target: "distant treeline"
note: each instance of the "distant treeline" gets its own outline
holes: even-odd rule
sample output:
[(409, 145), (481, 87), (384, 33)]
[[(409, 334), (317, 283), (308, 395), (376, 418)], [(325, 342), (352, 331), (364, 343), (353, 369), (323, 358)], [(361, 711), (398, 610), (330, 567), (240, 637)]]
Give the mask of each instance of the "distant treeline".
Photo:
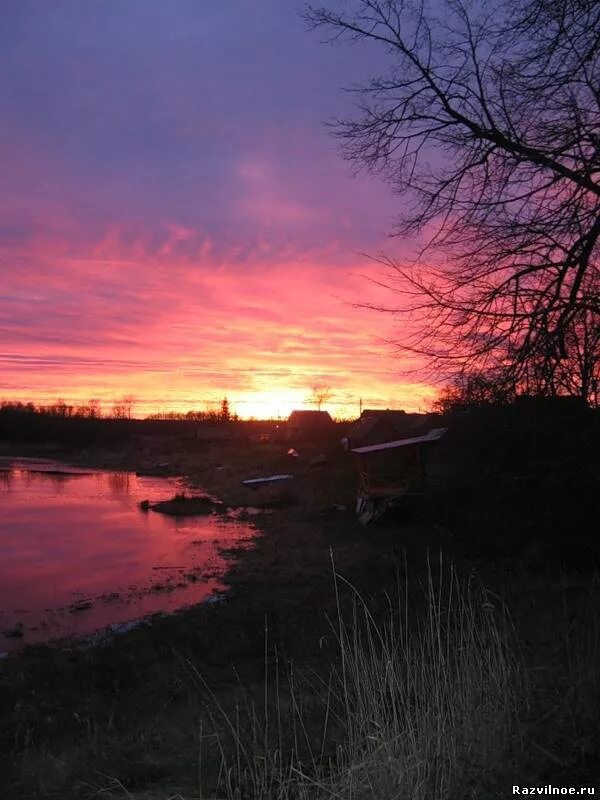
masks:
[(229, 402), (226, 397), (221, 400), (219, 409), (202, 411), (194, 410), (190, 410), (186, 412), (158, 412), (148, 415), (147, 419), (154, 420), (185, 420), (211, 424), (215, 424), (227, 422), (238, 422), (238, 415), (230, 412)]
[[(136, 397), (132, 395), (127, 395), (111, 403), (108, 411), (103, 411), (100, 400), (93, 398), (82, 404), (70, 404), (61, 399), (57, 399), (53, 404), (39, 404), (8, 401), (0, 401), (0, 410), (11, 409), (19, 413), (36, 414), (62, 418), (71, 418), (76, 417), (88, 419), (94, 419), (102, 417), (116, 419), (130, 419), (134, 417), (133, 411), (137, 401)], [(225, 397), (220, 401), (218, 410), (190, 410), (186, 412), (157, 412), (147, 416), (146, 419), (175, 420), (192, 420), (214, 424), (218, 422), (237, 420), (237, 415), (230, 412), (229, 400)]]
[(219, 411), (190, 411), (186, 413), (162, 413), (153, 415), (145, 419), (132, 418), (132, 402), (120, 402), (112, 407), (111, 416), (102, 416), (98, 401), (90, 401), (84, 405), (70, 405), (62, 401), (46, 406), (32, 403), (0, 402), (0, 440), (25, 443), (46, 442), (63, 443), (67, 445), (86, 445), (121, 442), (142, 435), (168, 436), (172, 435), (193, 436), (201, 426), (204, 430), (207, 426), (228, 426), (237, 421), (237, 417), (229, 413), (228, 403), (224, 400)]

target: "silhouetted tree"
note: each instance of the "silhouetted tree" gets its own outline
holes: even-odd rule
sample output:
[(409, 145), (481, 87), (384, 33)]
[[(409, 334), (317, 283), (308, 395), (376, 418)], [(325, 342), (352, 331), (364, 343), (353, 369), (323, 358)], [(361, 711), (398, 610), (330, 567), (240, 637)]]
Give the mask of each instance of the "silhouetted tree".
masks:
[(317, 406), (317, 408), (320, 412), (322, 404), (331, 399), (332, 393), (331, 387), (319, 385), (312, 386), (312, 393), (309, 399), (310, 403)]
[[(309, 7), (305, 15), (311, 25), (329, 30), (333, 38), (372, 43), (388, 54), (389, 70), (356, 89), (361, 100), (356, 117), (334, 123), (345, 157), (381, 176), (407, 201), (395, 234), (403, 236), (421, 235), (426, 242), (410, 267), (384, 255), (377, 258), (389, 271), (381, 282), (398, 295), (398, 301), (380, 309), (402, 315), (407, 324), (398, 348), (425, 356), (437, 374), (489, 373), (514, 390), (533, 384), (540, 393), (575, 392), (591, 401), (597, 396), (599, 352), (600, 122), (600, 3), (593, 0), (506, 0), (490, 5), (449, 0), (423, 3), (398, 0), (357, 0), (345, 11)], [(565, 377), (579, 371), (575, 383)]]
[(90, 418), (101, 418), (102, 414), (101, 404), (99, 400), (95, 398), (91, 398), (87, 404), (87, 416)]
[(462, 374), (455, 377), (450, 384), (441, 390), (433, 404), (433, 411), (440, 413), (447, 413), (463, 407), (468, 407), (494, 405), (502, 405), (515, 401), (515, 395), (510, 392), (495, 375), (472, 373), (474, 374)]
[(74, 412), (74, 407), (66, 403), (64, 399), (58, 398), (54, 403), (47, 407), (47, 412), (52, 415), (58, 417), (67, 418), (72, 416)]
[(126, 395), (112, 404), (111, 416), (116, 419), (132, 419), (133, 408), (137, 400), (134, 395)]
[(125, 415), (127, 419), (131, 419), (133, 415), (133, 411), (134, 407), (137, 402), (136, 396), (132, 394), (128, 394), (123, 397), (121, 401), (124, 407), (125, 411)]
[(220, 413), (220, 419), (222, 422), (226, 422), (230, 421), (231, 416), (230, 415), (230, 410), (228, 398), (224, 397), (221, 402)]

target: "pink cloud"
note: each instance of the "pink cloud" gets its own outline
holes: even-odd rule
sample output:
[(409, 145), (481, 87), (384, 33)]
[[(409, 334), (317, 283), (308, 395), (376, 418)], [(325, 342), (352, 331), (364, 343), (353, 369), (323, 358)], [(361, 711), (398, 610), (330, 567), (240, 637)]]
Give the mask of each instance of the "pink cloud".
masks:
[(267, 15), (256, 15), (254, 4), (244, 0), (235, 10), (219, 3), (209, 12), (189, 3), (182, 15), (167, 12), (163, 3), (148, 0), (142, 9), (98, 4), (98, 18), (74, 5), (70, 13), (24, 0), (8, 13), (0, 35), (6, 56), (8, 92), (0, 93), (2, 168), (0, 192), (0, 396), (42, 400), (98, 397), (108, 403), (116, 396), (132, 392), (140, 397), (139, 410), (199, 406), (227, 395), (241, 413), (272, 395), (301, 403), (316, 382), (332, 385), (334, 410), (357, 409), (359, 397), (371, 405), (421, 406), (429, 389), (404, 376), (405, 366), (383, 342), (395, 337), (395, 319), (351, 306), (358, 301), (379, 304), (390, 298), (362, 277), (378, 269), (357, 251), (377, 252), (395, 214), (389, 190), (365, 174), (352, 178), (320, 122), (343, 108), (338, 86), (359, 78), (367, 65), (333, 48), (322, 48), (305, 35), (293, 5), (270, 1)]
[[(211, 262), (208, 247), (200, 263), (168, 262), (164, 253), (152, 258), (102, 258), (34, 257), (20, 261), (23, 269), (8, 271), (0, 308), (0, 329), (3, 339), (1, 359), (5, 396), (27, 399), (102, 397), (106, 402), (122, 393), (136, 393), (143, 411), (180, 406), (202, 406), (227, 394), (242, 414), (253, 396), (299, 392), (308, 397), (313, 384), (326, 382), (333, 388), (332, 406), (340, 413), (357, 409), (359, 400), (385, 406), (422, 407), (430, 390), (401, 378), (403, 365), (382, 342), (394, 337), (395, 321), (388, 316), (353, 307), (352, 301), (379, 303), (386, 292), (360, 275), (374, 266), (357, 263), (354, 270), (332, 269), (325, 263), (288, 262), (275, 265)], [(188, 238), (188, 232), (173, 231), (173, 242)]]

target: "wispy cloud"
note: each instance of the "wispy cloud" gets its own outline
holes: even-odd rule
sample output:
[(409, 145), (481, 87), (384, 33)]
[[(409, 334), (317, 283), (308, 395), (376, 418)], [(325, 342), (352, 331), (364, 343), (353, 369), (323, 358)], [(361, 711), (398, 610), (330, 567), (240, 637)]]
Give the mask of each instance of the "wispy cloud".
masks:
[(381, 249), (395, 214), (391, 196), (380, 183), (366, 175), (352, 177), (321, 123), (349, 106), (338, 88), (368, 73), (374, 56), (323, 47), (305, 33), (293, 2), (241, 0), (235, 4), (133, 0), (124, 4), (71, 0), (45, 4), (32, 0), (6, 0), (0, 34), (5, 66), (0, 78), (2, 177), (0, 184), (0, 396), (23, 398), (114, 396), (125, 392), (138, 394), (146, 409), (212, 401), (226, 393), (241, 407), (269, 392), (300, 399), (316, 380), (331, 383), (340, 408), (366, 395), (371, 401), (391, 405), (421, 405), (428, 388), (402, 377), (402, 366), (380, 341), (394, 337), (393, 319), (351, 307), (356, 300), (383, 302), (383, 291), (358, 276), (375, 268), (356, 253)]

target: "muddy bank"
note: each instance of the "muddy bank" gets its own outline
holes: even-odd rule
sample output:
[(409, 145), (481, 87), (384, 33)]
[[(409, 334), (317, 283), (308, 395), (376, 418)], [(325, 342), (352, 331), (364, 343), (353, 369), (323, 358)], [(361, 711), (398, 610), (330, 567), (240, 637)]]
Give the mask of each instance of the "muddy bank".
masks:
[(144, 511), (152, 511), (174, 517), (199, 516), (214, 514), (223, 514), (227, 511), (225, 505), (221, 502), (204, 495), (191, 495), (177, 494), (173, 498), (151, 503), (147, 500), (142, 501), (139, 505), (140, 509)]
[[(260, 532), (252, 549), (233, 548), (223, 554), (232, 564), (224, 579), (229, 591), (222, 602), (194, 607), (100, 641), (93, 648), (72, 642), (56, 647), (36, 646), (0, 662), (0, 744), (3, 797), (43, 797), (41, 783), (62, 798), (80, 798), (100, 772), (116, 776), (132, 791), (160, 779), (192, 791), (197, 779), (197, 742), (194, 734), (204, 705), (189, 664), (193, 664), (225, 704), (232, 702), (240, 680), (251, 690), (264, 672), (265, 636), (284, 660), (322, 659), (333, 645), (327, 612), (334, 613), (331, 550), (335, 553), (335, 565), (366, 592), (375, 591), (383, 606), (385, 588), (394, 585), (394, 562), (401, 564), (401, 553), (390, 559), (391, 532), (382, 531), (368, 538), (351, 513), (333, 507), (350, 507), (354, 489), (353, 465), (344, 458), (335, 463), (327, 479), (299, 464), (290, 485), (250, 489), (242, 485), (242, 479), (289, 471), (285, 453), (275, 448), (238, 450), (221, 447), (203, 451), (183, 450), (175, 443), (171, 452), (162, 442), (158, 453), (148, 445), (139, 452), (51, 453), (77, 466), (135, 470), (150, 463), (170, 461), (172, 475), (187, 475), (190, 494), (201, 490), (222, 499), (226, 508), (258, 509), (251, 519)], [(81, 736), (82, 729), (96, 731), (91, 738)]]
[[(569, 685), (557, 637), (566, 608), (570, 636), (587, 636), (591, 629), (583, 611), (589, 587), (582, 572), (564, 594), (558, 569), (532, 548), (522, 532), (533, 529), (544, 499), (549, 506), (547, 486), (529, 486), (525, 497), (518, 493), (520, 484), (503, 479), (472, 491), (438, 496), (429, 504), (416, 502), (368, 529), (359, 524), (353, 512), (356, 480), (352, 459), (334, 443), (298, 446), (300, 457), (291, 463), (284, 447), (274, 445), (218, 446), (147, 441), (129, 450), (62, 454), (69, 463), (134, 470), (169, 461), (170, 475), (185, 475), (190, 494), (204, 492), (223, 501), (223, 506), (264, 509), (252, 519), (260, 532), (251, 550), (226, 552), (233, 560), (225, 578), (229, 590), (222, 602), (192, 608), (89, 648), (32, 648), (20, 658), (0, 661), (0, 752), (5, 753), (1, 771), (7, 797), (77, 797), (100, 788), (98, 773), (115, 776), (137, 800), (152, 785), (158, 798), (178, 792), (184, 796), (197, 796), (199, 731), (208, 729), (206, 684), (224, 707), (235, 711), (240, 685), (259, 704), (266, 665), (297, 663), (325, 676), (337, 648), (331, 622), (337, 618), (333, 570), (344, 576), (365, 599), (375, 620), (410, 596), (412, 612), (417, 619), (427, 563), (439, 575), (450, 560), (463, 575), (479, 574), (510, 606), (514, 623), (523, 633), (523, 651), (533, 678), (554, 676)], [(545, 719), (546, 738), (538, 741), (551, 755), (529, 773), (549, 777), (557, 772), (556, 759), (569, 764), (571, 777), (584, 774), (584, 755), (567, 757), (549, 738), (554, 726), (566, 742), (565, 728), (550, 716)], [(295, 476), (284, 485), (244, 487), (244, 479), (287, 473)], [(340, 593), (341, 613), (352, 620), (356, 596), (344, 583)], [(204, 770), (217, 769), (218, 755), (207, 734)], [(328, 461), (316, 471), (309, 463), (322, 452)], [(582, 725), (577, 742), (593, 735)], [(548, 684), (546, 696), (556, 698), (558, 689)], [(521, 537), (521, 549), (508, 545)]]

